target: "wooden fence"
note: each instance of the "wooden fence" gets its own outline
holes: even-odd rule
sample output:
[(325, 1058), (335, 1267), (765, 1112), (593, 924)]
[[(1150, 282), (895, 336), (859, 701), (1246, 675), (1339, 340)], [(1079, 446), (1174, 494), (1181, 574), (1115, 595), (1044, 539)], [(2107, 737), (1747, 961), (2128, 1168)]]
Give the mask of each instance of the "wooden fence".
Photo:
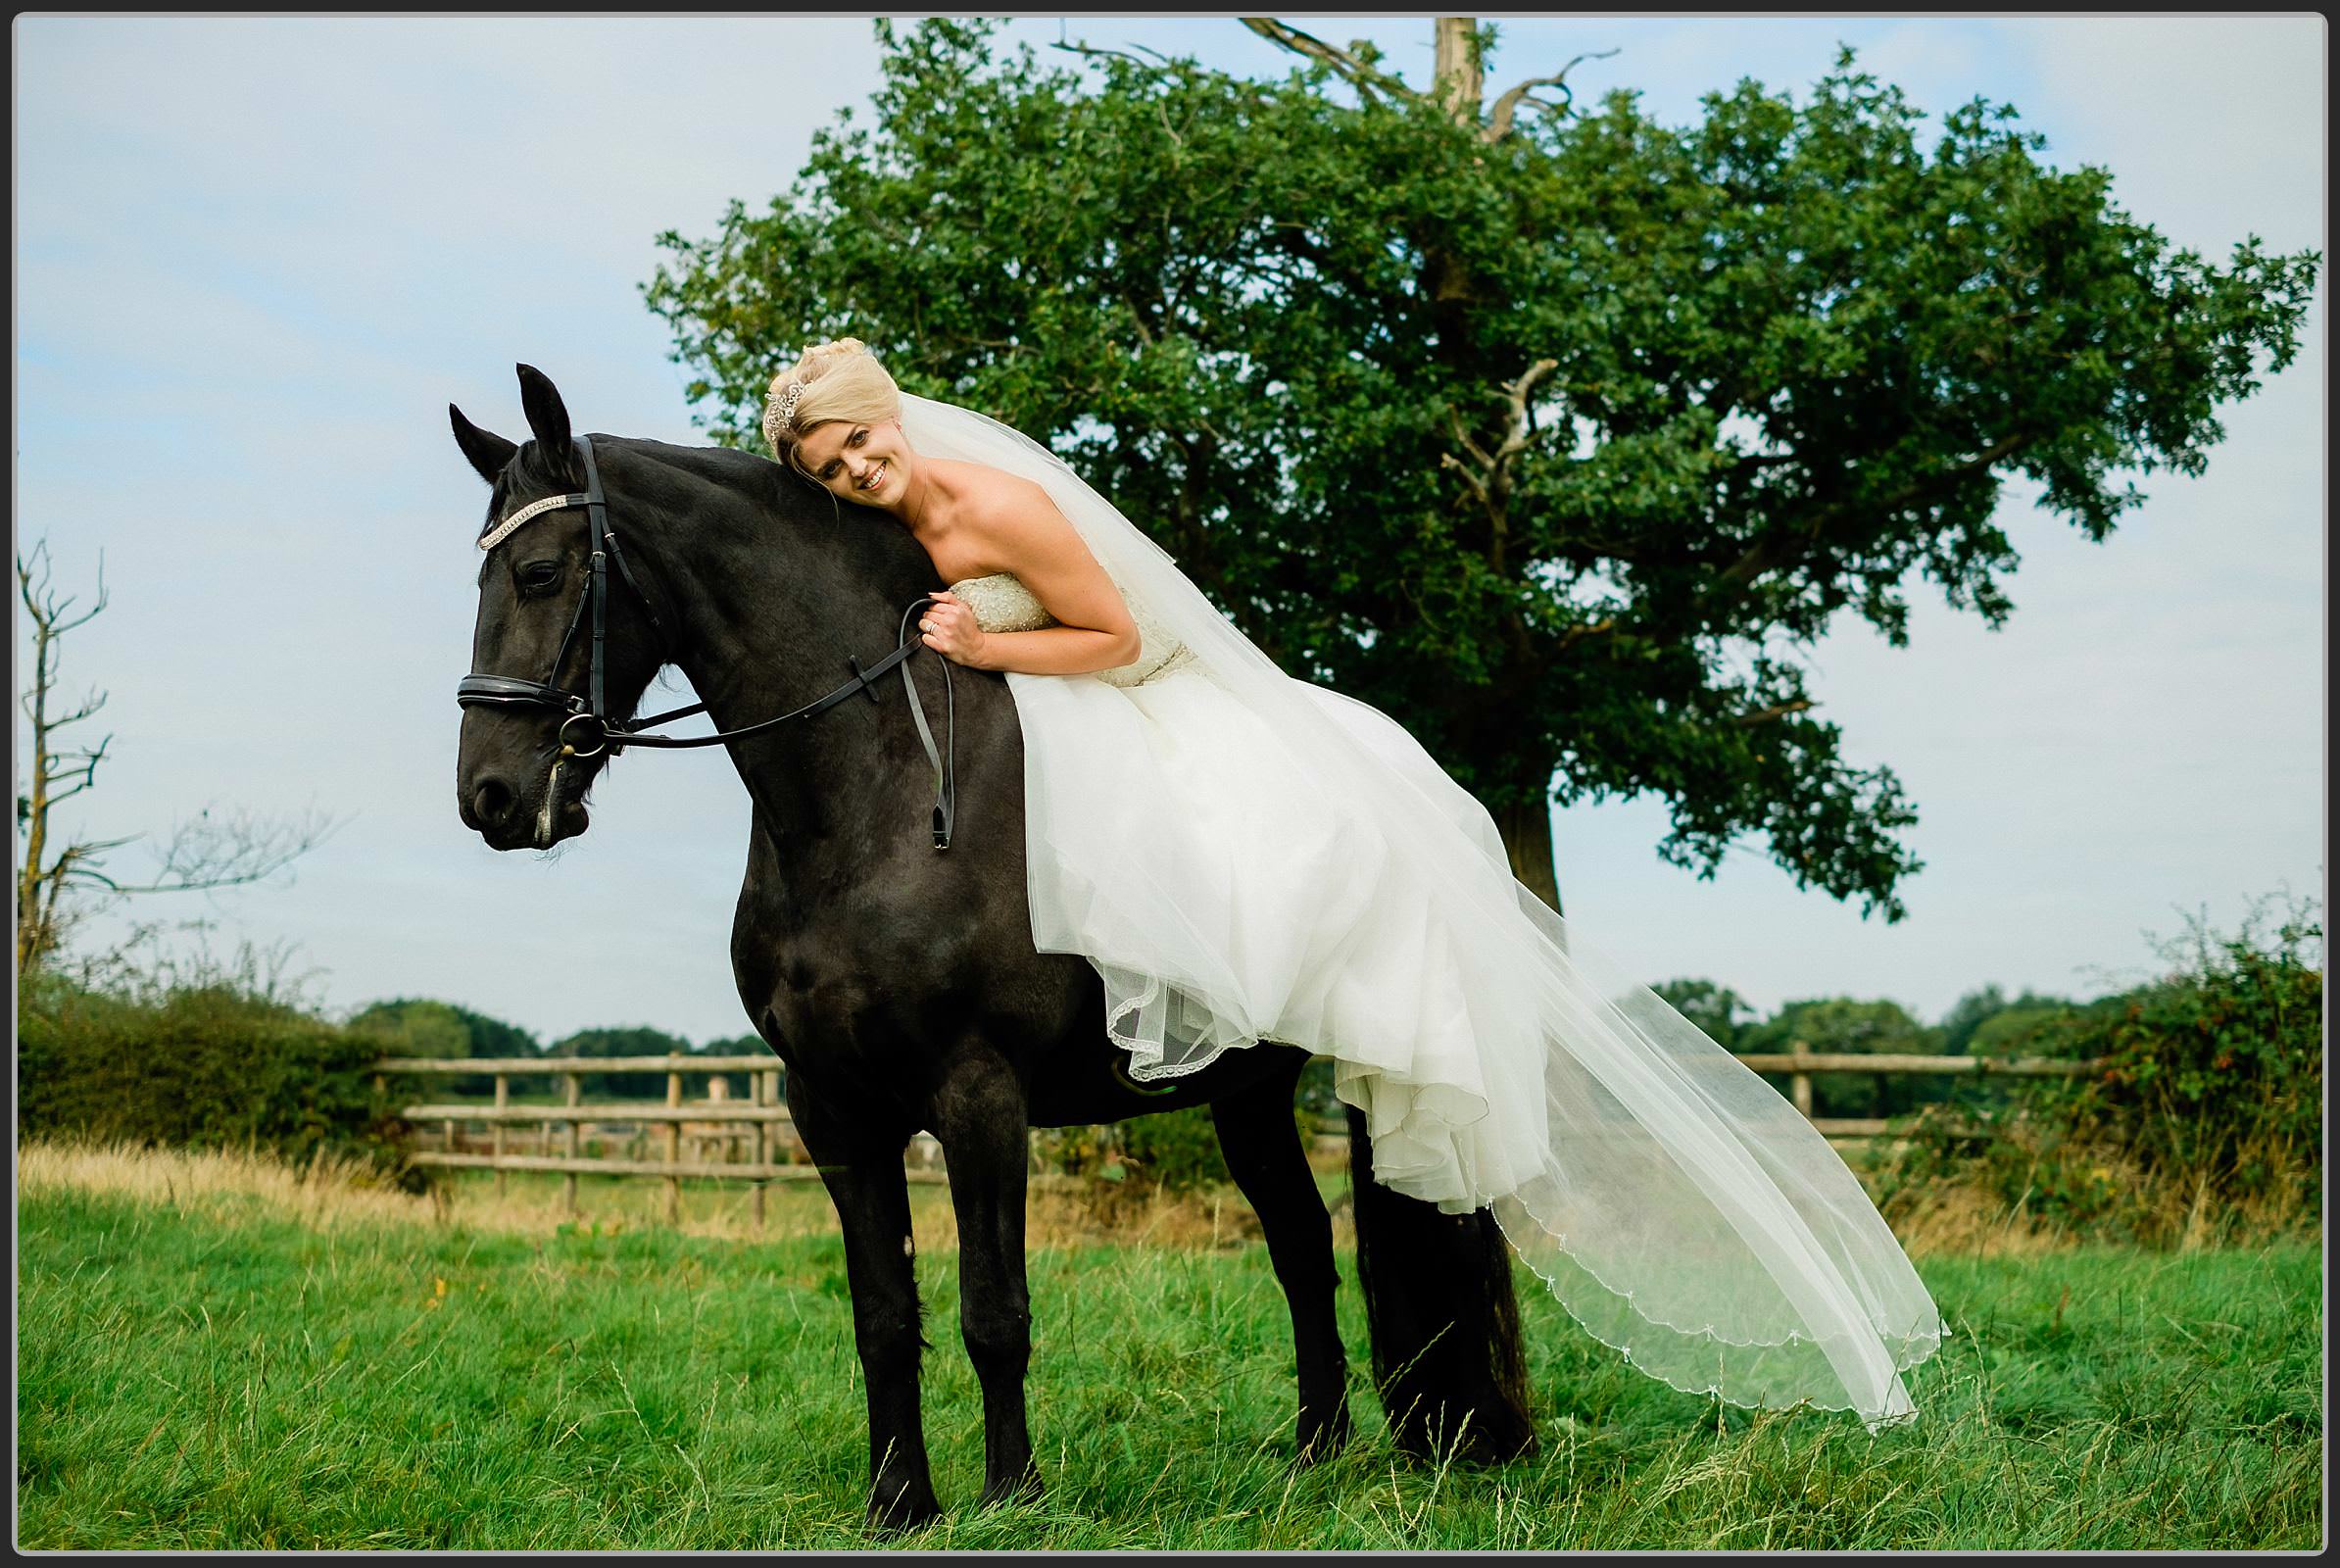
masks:
[(1735, 1059), (1757, 1073), (1789, 1075), (1789, 1100), (1823, 1135), (1834, 1140), (1855, 1141), (1887, 1135), (1893, 1130), (1890, 1118), (1813, 1118), (1812, 1075), (1826, 1073), (1889, 1076), (1924, 1075), (2018, 1077), (2078, 1077), (2103, 1069), (2103, 1059), (2038, 1058), (1900, 1054), (1814, 1054), (1797, 1049), (1783, 1054), (1740, 1054)]
[[(507, 1171), (557, 1171), (564, 1174), (564, 1200), (571, 1213), (578, 1209), (577, 1177), (580, 1173), (664, 1178), (669, 1220), (679, 1217), (682, 1178), (705, 1177), (751, 1181), (756, 1224), (764, 1220), (766, 1183), (775, 1180), (817, 1179), (818, 1170), (806, 1160), (780, 1094), (781, 1068), (772, 1056), (732, 1056), (387, 1059), (374, 1062), (376, 1092), (387, 1098), (389, 1075), (491, 1076), (494, 1102), (408, 1104), (398, 1113), (411, 1124), (440, 1127), (445, 1147), (414, 1154), (416, 1164), (495, 1169), (500, 1194)], [(583, 1078), (613, 1073), (665, 1073), (666, 1092), (663, 1105), (631, 1101), (582, 1102)], [(587, 1154), (584, 1146), (588, 1128), (624, 1129), (630, 1146), (651, 1129), (658, 1131), (662, 1158)], [(684, 1078), (748, 1074), (752, 1094), (744, 1102), (721, 1096), (685, 1102)], [(512, 1079), (557, 1079), (565, 1086), (561, 1104), (512, 1104), (510, 1087)], [(922, 1134), (906, 1176), (913, 1182), (943, 1182), (933, 1142)], [(490, 1128), (487, 1152), (463, 1152), (459, 1129), (484, 1122)], [(535, 1128), (536, 1152), (524, 1152), (513, 1146), (513, 1130)], [(732, 1158), (741, 1136), (749, 1144), (745, 1160)], [(707, 1159), (707, 1145), (720, 1144), (723, 1158)], [(556, 1128), (562, 1138), (560, 1153), (551, 1150)], [(685, 1158), (686, 1137), (694, 1157)]]
[[(494, 1169), (500, 1194), (508, 1171), (563, 1172), (565, 1203), (575, 1213), (579, 1173), (665, 1179), (669, 1221), (679, 1217), (682, 1179), (696, 1177), (749, 1181), (756, 1223), (764, 1221), (766, 1185), (771, 1181), (816, 1179), (780, 1094), (781, 1069), (771, 1056), (665, 1056), (601, 1058), (386, 1058), (373, 1064), (376, 1091), (386, 1099), (390, 1075), (489, 1076), (494, 1082), (493, 1102), (406, 1104), (398, 1114), (418, 1127), (439, 1126), (446, 1147), (414, 1153), (417, 1164)], [(1742, 1054), (1736, 1059), (1758, 1073), (1788, 1075), (1790, 1102), (1833, 1143), (1887, 1136), (1892, 1123), (1886, 1118), (1813, 1118), (1812, 1078), (1819, 1074), (2070, 1077), (2101, 1069), (2100, 1060), (1816, 1054), (1797, 1049), (1785, 1054)], [(629, 1101), (583, 1103), (580, 1088), (586, 1075), (665, 1073), (664, 1104)], [(662, 1158), (588, 1154), (586, 1129), (625, 1129), (630, 1148), (658, 1131)], [(912, 1183), (945, 1183), (938, 1145), (922, 1133), (911, 1144), (905, 1175)], [(560, 1104), (512, 1104), (509, 1090), (513, 1078), (561, 1080), (565, 1092)], [(464, 1152), (460, 1131), (477, 1122), (489, 1127), (486, 1151)], [(709, 1098), (685, 1102), (682, 1085), (686, 1075), (711, 1078)], [(728, 1099), (726, 1074), (747, 1074), (752, 1094), (745, 1102)], [(1319, 1125), (1325, 1138), (1345, 1140), (1345, 1120), (1332, 1117)], [(534, 1128), (536, 1151), (524, 1152), (514, 1130)], [(720, 1158), (707, 1158), (708, 1146), (719, 1146)], [(552, 1150), (558, 1128), (561, 1150)]]

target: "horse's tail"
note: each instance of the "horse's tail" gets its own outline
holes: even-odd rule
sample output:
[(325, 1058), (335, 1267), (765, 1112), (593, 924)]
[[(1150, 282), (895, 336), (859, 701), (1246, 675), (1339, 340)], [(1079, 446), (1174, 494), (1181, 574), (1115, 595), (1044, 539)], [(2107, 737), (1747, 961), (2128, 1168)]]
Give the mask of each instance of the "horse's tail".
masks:
[(1390, 1191), (1374, 1179), (1371, 1143), (1361, 1110), (1347, 1106), (1358, 1276), (1365, 1296), (1374, 1375), (1394, 1441), (1411, 1453), (1492, 1462), (1519, 1456), (1536, 1446), (1508, 1245), (1487, 1209), (1448, 1216), (1430, 1203)]

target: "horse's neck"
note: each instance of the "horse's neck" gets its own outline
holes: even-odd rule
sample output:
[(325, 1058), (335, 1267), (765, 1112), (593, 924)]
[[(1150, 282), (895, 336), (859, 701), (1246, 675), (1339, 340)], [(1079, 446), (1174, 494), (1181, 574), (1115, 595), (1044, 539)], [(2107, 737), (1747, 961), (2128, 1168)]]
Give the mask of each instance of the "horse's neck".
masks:
[[(902, 613), (935, 575), (913, 541), (837, 535), (825, 508), (816, 523), (833, 526), (829, 537), (785, 507), (710, 484), (686, 515), (668, 519), (658, 555), (671, 609), (668, 652), (705, 703), (718, 730), (744, 727), (803, 708), (853, 677), (849, 655), (867, 669), (896, 648)], [(902, 704), (901, 675), (890, 670), (879, 698), (887, 716), (874, 724), (858, 712), (863, 697), (731, 746), (734, 762), (751, 793), (776, 822), (826, 833), (840, 811), (931, 785), (932, 772)], [(933, 685), (933, 661), (921, 661), (920, 685)], [(882, 520), (847, 518), (847, 526), (886, 527)]]

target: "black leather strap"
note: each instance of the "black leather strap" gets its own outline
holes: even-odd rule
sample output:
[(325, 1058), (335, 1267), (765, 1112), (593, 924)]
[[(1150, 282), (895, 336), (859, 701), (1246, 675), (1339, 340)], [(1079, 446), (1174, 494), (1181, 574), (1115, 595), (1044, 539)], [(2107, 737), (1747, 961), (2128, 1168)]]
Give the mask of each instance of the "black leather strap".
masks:
[(654, 603), (632, 571), (620, 549), (619, 540), (613, 529), (605, 526), (605, 538), (610, 558), (617, 565), (622, 575), (640, 601), (663, 651), (670, 646)]
[(605, 691), (608, 558), (608, 526), (606, 502), (589, 437), (574, 437), (586, 469), (591, 551), (590, 560), (590, 590), (593, 612), (590, 676), (590, 712), (606, 719), (608, 712)]
[(459, 682), (458, 697), (461, 704), (547, 706), (582, 710), (581, 700), (558, 687), (512, 677), (472, 674)]
[(706, 710), (706, 703), (698, 703), (672, 710), (635, 721), (635, 729), (646, 729), (677, 718), (691, 715)]
[(797, 710), (737, 729), (697, 737), (666, 737), (640, 733), (651, 724), (704, 709), (704, 705), (663, 714), (629, 728), (610, 730), (612, 744), (677, 749), (704, 747), (756, 735), (793, 720), (814, 716), (867, 688), (875, 701), (874, 680), (921, 650), (923, 644), (904, 644), (864, 671), (855, 659), (848, 658), (855, 676), (817, 700)]

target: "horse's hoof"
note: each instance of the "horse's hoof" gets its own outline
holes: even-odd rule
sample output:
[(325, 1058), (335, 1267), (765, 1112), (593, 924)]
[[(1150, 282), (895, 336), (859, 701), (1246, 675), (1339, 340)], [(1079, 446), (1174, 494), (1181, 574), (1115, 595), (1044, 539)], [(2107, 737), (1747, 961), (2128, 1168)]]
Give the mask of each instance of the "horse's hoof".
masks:
[(869, 1500), (866, 1513), (866, 1525), (872, 1530), (890, 1533), (904, 1532), (923, 1528), (942, 1518), (942, 1508), (930, 1490), (913, 1494), (905, 1492), (889, 1497), (874, 1495)]
[(1460, 1456), (1467, 1462), (1492, 1467), (1535, 1455), (1540, 1446), (1531, 1420), (1522, 1419), (1499, 1419), (1483, 1426), (1473, 1423)]
[(1497, 1466), (1537, 1453), (1539, 1445), (1531, 1423), (1506, 1411), (1483, 1422), (1477, 1412), (1467, 1412), (1459, 1433), (1427, 1421), (1412, 1422), (1394, 1429), (1392, 1435), (1400, 1450), (1423, 1462), (1434, 1464), (1456, 1463), (1475, 1466)]

